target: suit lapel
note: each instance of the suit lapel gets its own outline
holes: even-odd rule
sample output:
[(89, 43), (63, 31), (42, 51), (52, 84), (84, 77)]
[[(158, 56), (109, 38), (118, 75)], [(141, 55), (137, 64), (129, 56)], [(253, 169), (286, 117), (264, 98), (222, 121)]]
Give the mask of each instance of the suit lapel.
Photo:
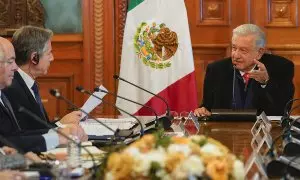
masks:
[[(28, 99), (29, 106), (33, 106), (34, 111), (40, 115), (40, 117), (44, 117), (44, 119), (48, 121), (48, 118), (44, 116), (40, 110), (39, 106), (32, 94), (28, 88), (25, 82), (19, 73), (16, 71), (14, 75), (14, 77), (16, 81), (19, 85), (19, 88), (21, 88), (25, 94)], [(46, 113), (45, 115), (47, 115)]]
[[(224, 78), (223, 81), (221, 81), (223, 84), (224, 85), (220, 88), (221, 94), (224, 94), (223, 99), (222, 107), (230, 107), (232, 106), (233, 88), (233, 78), (234, 70), (232, 66), (231, 59), (227, 62), (229, 63), (225, 65), (228, 67), (223, 69), (225, 70), (223, 71), (221, 76)], [(236, 71), (236, 78), (235, 80), (237, 81), (239, 71)]]
[(2, 97), (6, 106), (5, 106), (1, 103), (0, 103), (2, 107), (2, 108), (7, 115), (14, 121), (14, 123), (18, 129), (18, 130), (22, 130), (21, 129), (19, 125), (18, 120), (16, 118), (10, 103), (4, 94), (2, 94)]
[(0, 128), (1, 134), (6, 135), (4, 134), (8, 134), (14, 132), (17, 128), (15, 124), (12, 119), (7, 110), (3, 105), (4, 104), (0, 103), (0, 120), (1, 124)]

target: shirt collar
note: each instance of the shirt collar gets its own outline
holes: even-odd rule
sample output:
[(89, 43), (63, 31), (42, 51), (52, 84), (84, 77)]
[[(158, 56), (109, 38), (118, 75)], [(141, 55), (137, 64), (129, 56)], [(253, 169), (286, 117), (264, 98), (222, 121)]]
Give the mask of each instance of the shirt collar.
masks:
[(20, 68), (17, 69), (19, 70), (17, 70), (20, 75), (29, 89), (31, 89), (34, 83), (35, 82), (33, 78), (32, 78)]

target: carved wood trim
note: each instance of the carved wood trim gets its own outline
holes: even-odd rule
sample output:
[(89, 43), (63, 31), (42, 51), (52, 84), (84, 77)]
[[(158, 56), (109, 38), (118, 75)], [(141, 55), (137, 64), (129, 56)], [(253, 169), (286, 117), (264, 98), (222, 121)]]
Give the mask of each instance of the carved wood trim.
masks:
[[(128, 0), (117, 0), (115, 5), (117, 8), (115, 13), (116, 15), (115, 22), (116, 20), (116, 30), (115, 34), (116, 40), (116, 44), (115, 50), (116, 48), (115, 57), (115, 74), (119, 74), (120, 72), (121, 58), (123, 41), (125, 26), (127, 14)], [(114, 88), (115, 93), (117, 93), (118, 87), (118, 81), (115, 81)], [(116, 109), (114, 112), (114, 114), (119, 114)], [(116, 97), (112, 100), (115, 102), (116, 101)]]
[(220, 0), (216, 1), (210, 0), (197, 0), (196, 3), (197, 9), (196, 7), (197, 13), (196, 11), (197, 21), (197, 25), (199, 26), (204, 25), (223, 26), (227, 26), (230, 24), (231, 14), (231, 10), (230, 3), (231, 5), (231, 0)]
[(266, 12), (267, 21), (266, 26), (269, 27), (294, 27), (298, 26), (298, 13), (297, 15), (298, 9), (298, 0), (266, 0), (267, 7)]
[(291, 50), (299, 50), (300, 52), (300, 44), (279, 44), (281, 45), (277, 44), (268, 44), (267, 47), (269, 49), (276, 49)]
[(55, 34), (52, 39), (52, 42), (81, 42), (79, 43), (83, 42), (83, 35), (81, 34)]
[(45, 14), (43, 6), (40, 1), (41, 0), (0, 0), (0, 34), (3, 35), (8, 36), (12, 36), (15, 30), (25, 25), (30, 25), (43, 27), (44, 25), (44, 14)]
[[(95, 65), (94, 67), (95, 77), (94, 85), (100, 85), (104, 83), (104, 32), (104, 0), (94, 0), (93, 3), (93, 10), (94, 14), (93, 19), (94, 25), (93, 30), (94, 28), (94, 55), (93, 53)], [(94, 111), (95, 114), (98, 115), (102, 114), (103, 110), (103, 108), (97, 107)]]
[[(230, 44), (226, 44), (193, 44), (192, 46), (193, 52), (194, 54), (198, 54), (203, 52), (211, 54), (219, 54), (222, 50), (226, 51), (226, 56), (230, 56), (231, 49)], [(300, 53), (300, 44), (268, 44), (266, 47), (267, 50), (275, 52), (280, 52), (280, 54), (292, 54), (299, 55)]]
[(125, 26), (127, 14), (127, 10), (128, 0), (118, 0), (117, 4), (118, 10), (117, 8), (117, 12), (116, 25), (117, 23), (116, 29), (117, 27), (116, 32), (117, 41), (116, 45), (119, 46), (115, 49), (117, 49), (116, 56), (116, 72), (120, 72), (120, 68), (121, 58), (122, 48), (124, 33)]
[[(200, 53), (218, 54), (225, 54), (226, 57), (230, 56), (231, 54), (231, 48), (230, 44), (224, 43), (226, 44), (194, 44), (192, 45), (193, 53), (195, 54)], [(204, 50), (206, 51), (203, 51)], [(225, 53), (224, 52), (225, 50)]]

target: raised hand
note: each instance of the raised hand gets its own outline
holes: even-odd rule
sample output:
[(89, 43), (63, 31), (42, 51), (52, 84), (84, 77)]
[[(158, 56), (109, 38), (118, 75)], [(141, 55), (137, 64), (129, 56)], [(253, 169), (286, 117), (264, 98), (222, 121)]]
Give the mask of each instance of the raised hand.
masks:
[(269, 76), (266, 68), (264, 64), (259, 61), (255, 59), (254, 60), (254, 61), (258, 68), (258, 70), (254, 70), (250, 72), (249, 73), (249, 77), (256, 80), (257, 81), (262, 84), (266, 84), (269, 79)]

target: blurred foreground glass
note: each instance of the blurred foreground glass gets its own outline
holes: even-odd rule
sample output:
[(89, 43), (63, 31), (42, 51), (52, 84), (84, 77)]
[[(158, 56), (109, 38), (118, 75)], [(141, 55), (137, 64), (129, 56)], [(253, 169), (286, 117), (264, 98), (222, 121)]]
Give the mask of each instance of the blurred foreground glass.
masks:
[(184, 131), (187, 131), (188, 136), (189, 135), (193, 135), (198, 134), (199, 130), (196, 126), (194, 122), (192, 121), (191, 116), (190, 114), (194, 112), (190, 111), (192, 112), (183, 111), (179, 113), (175, 111), (170, 111), (170, 113), (173, 117), (172, 124), (179, 126), (182, 123), (184, 127)]
[(179, 113), (175, 111), (170, 111), (170, 113), (173, 118), (173, 120), (181, 120), (185, 121), (187, 118), (188, 120), (189, 112), (185, 111), (179, 112)]

